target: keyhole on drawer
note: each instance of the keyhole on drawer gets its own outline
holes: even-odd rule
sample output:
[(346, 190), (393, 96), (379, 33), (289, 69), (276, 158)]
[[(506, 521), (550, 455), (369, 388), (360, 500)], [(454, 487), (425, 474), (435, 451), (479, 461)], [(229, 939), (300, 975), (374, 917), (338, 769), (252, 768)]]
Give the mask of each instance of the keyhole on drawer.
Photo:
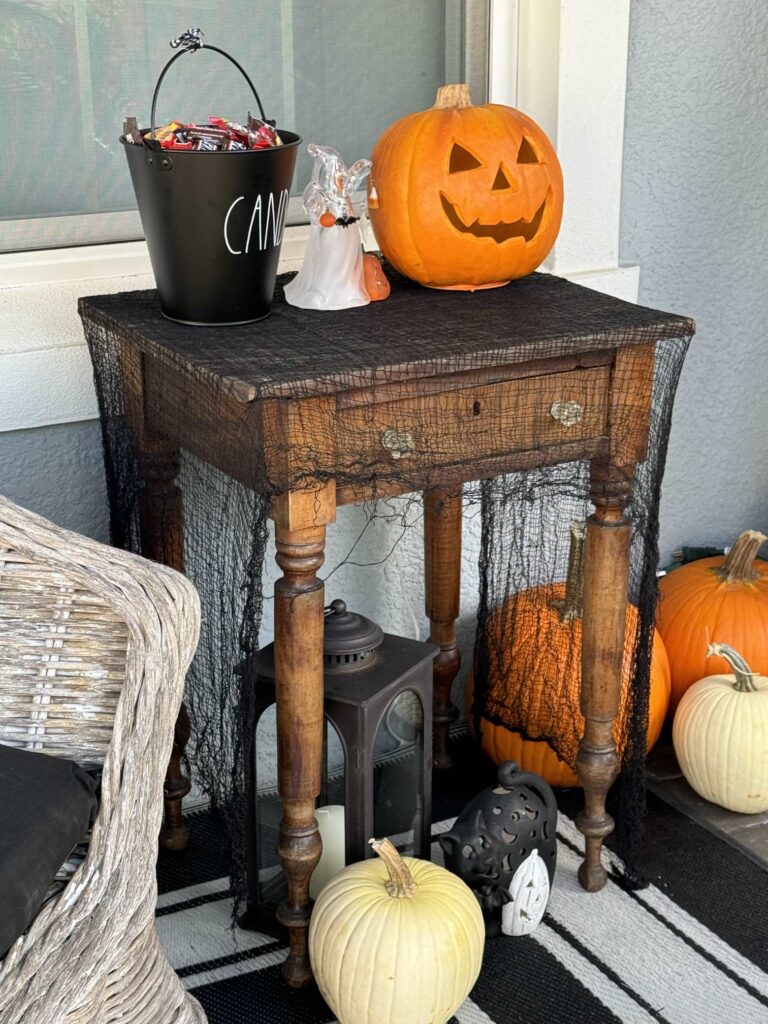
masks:
[(474, 400), (472, 408), (472, 412), (473, 416), (479, 416), (481, 412), (481, 402), (478, 400)]

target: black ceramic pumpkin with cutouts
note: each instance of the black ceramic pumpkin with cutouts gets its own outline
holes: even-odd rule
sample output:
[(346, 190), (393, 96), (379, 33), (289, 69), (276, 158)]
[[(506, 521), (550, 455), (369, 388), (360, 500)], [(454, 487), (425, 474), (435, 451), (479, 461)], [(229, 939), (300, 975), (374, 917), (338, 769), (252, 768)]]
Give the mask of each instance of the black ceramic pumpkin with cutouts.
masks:
[(483, 911), (488, 936), (498, 935), (500, 931), (515, 936), (531, 933), (544, 915), (554, 877), (557, 852), (556, 830), (557, 807), (553, 791), (541, 777), (532, 773), (519, 771), (515, 761), (507, 761), (498, 768), (498, 785), (481, 792), (462, 811), (451, 830), (439, 837), (447, 868), (459, 876), (475, 893)]

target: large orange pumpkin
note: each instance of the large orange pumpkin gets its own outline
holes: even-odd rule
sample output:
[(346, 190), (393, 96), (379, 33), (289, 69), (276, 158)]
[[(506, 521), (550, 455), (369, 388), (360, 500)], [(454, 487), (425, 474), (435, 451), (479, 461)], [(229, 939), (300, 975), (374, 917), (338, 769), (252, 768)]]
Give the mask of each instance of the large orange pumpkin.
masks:
[[(573, 530), (567, 582), (541, 586), (511, 596), (491, 620), (486, 628), (491, 686), (498, 685), (501, 673), (510, 692), (522, 694), (522, 722), (527, 736), (550, 736), (562, 738), (563, 747), (574, 748), (583, 734), (584, 720), (579, 708), (582, 646), (581, 591), (583, 534)], [(579, 786), (578, 776), (545, 740), (528, 740), (518, 733), (482, 718), (480, 724), (482, 750), (498, 764), (510, 759), (516, 761), (523, 770), (536, 772), (553, 786)], [(647, 750), (654, 745), (662, 729), (670, 697), (670, 672), (664, 644), (655, 630), (652, 650)], [(628, 604), (627, 609), (621, 697), (615, 735), (621, 757), (622, 736), (629, 708), (629, 688), (638, 623), (637, 608)], [(470, 726), (474, 681), (470, 675), (467, 708)], [(513, 650), (507, 650), (510, 631), (513, 635)]]
[(672, 681), (672, 696), (670, 712), (674, 711), (687, 688), (703, 677), (731, 672), (725, 659), (707, 657), (707, 646), (713, 639), (737, 649), (757, 674), (768, 675), (768, 563), (756, 560), (756, 555), (767, 536), (757, 531), (746, 531), (740, 535), (727, 555), (706, 558), (685, 565), (667, 574), (660, 580), (661, 600), (659, 606), (657, 624), (668, 652)]
[(386, 257), (401, 273), (429, 287), (463, 290), (496, 287), (532, 272), (548, 254), (557, 236), (562, 216), (563, 196), (562, 172), (553, 147), (538, 124), (516, 109), (496, 104), (472, 105), (467, 85), (453, 85), (440, 88), (434, 108), (406, 116), (385, 130), (373, 150), (370, 182), (370, 218), (379, 244)]

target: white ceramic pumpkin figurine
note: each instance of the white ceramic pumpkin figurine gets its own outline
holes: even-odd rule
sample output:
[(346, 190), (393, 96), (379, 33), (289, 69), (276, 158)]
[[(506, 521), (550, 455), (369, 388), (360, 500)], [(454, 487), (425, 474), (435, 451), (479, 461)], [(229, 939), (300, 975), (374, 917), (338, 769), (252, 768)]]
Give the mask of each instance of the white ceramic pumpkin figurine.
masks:
[(543, 918), (549, 900), (550, 890), (549, 873), (539, 854), (535, 848), (516, 870), (508, 887), (509, 901), (502, 906), (501, 917), (501, 929), (503, 934), (516, 937), (532, 933)]
[(466, 884), (448, 870), (427, 861), (401, 857), (389, 839), (370, 841), (379, 858), (347, 866), (326, 885), (313, 909), (309, 933), (309, 949), (313, 972), (322, 996), (342, 1024), (445, 1024), (467, 997), (480, 972), (486, 931), (478, 901)]
[(686, 691), (679, 704), (673, 724), (673, 744), (682, 772), (693, 789), (702, 797), (730, 810), (742, 813), (759, 813), (768, 810), (768, 677), (754, 674), (741, 655), (728, 645), (713, 643), (708, 646), (707, 655), (724, 657), (734, 670), (734, 675), (715, 675), (699, 680)]

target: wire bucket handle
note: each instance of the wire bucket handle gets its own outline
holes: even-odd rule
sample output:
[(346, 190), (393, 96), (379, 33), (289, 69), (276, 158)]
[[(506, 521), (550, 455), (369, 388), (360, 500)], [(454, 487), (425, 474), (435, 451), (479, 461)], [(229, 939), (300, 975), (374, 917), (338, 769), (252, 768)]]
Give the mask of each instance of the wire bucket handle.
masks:
[(151, 130), (150, 137), (153, 142), (156, 138), (156, 107), (160, 88), (166, 74), (173, 63), (186, 53), (192, 53), (203, 48), (217, 52), (226, 58), (238, 69), (245, 79), (254, 95), (262, 120), (274, 127), (276, 123), (275, 120), (268, 120), (258, 93), (252, 81), (241, 65), (228, 53), (222, 49), (212, 45), (203, 43), (202, 38), (204, 34), (200, 28), (194, 28), (186, 31), (176, 38), (170, 41), (171, 48), (180, 50), (167, 63), (160, 74), (153, 94), (150, 119), (151, 123)]

